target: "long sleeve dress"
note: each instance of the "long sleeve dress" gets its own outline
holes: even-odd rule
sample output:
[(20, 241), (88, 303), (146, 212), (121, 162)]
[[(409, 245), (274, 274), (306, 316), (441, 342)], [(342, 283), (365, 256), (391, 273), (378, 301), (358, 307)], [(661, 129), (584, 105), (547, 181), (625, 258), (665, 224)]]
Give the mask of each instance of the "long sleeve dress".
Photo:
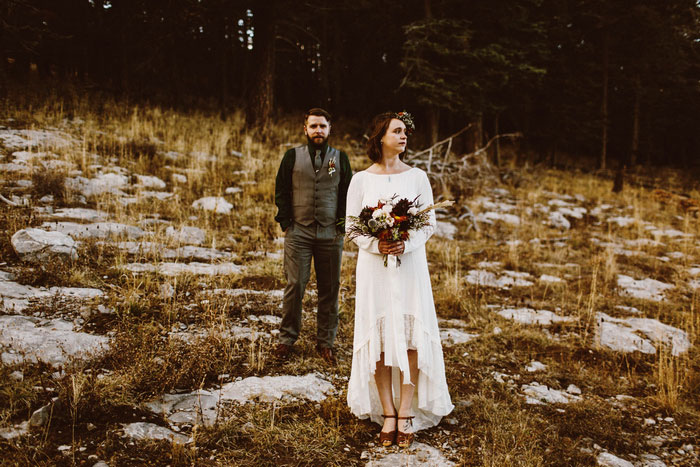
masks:
[[(444, 362), (425, 249), (425, 243), (433, 233), (436, 223), (433, 210), (429, 226), (419, 231), (412, 231), (407, 241), (398, 268), (395, 256), (389, 256), (387, 268), (383, 262), (383, 255), (379, 253), (377, 238), (357, 237), (353, 240), (359, 247), (356, 270), (355, 322), (352, 366), (347, 398), (350, 409), (359, 418), (368, 418), (381, 425), (383, 411), (374, 377), (375, 367), (383, 351), (385, 364), (392, 367), (393, 395), (398, 408), (400, 394), (399, 371), (404, 373), (406, 382), (410, 381), (407, 349), (417, 350), (419, 376), (413, 402), (414, 426), (415, 431), (434, 426), (453, 409), (445, 377)], [(433, 195), (427, 175), (421, 169), (413, 168), (399, 174), (374, 174), (364, 171), (355, 174), (350, 183), (347, 198), (346, 216), (358, 216), (364, 206), (376, 206), (379, 199), (386, 199), (396, 195), (411, 200), (420, 195), (418, 201), (423, 208), (433, 204)]]

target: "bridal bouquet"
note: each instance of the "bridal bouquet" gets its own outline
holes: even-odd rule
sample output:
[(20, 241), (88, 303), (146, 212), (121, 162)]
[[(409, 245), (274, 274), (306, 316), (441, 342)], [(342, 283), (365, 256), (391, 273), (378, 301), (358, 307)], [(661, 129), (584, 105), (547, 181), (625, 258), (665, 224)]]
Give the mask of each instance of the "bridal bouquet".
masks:
[[(400, 240), (405, 241), (409, 239), (411, 231), (416, 231), (428, 226), (430, 218), (429, 214), (431, 210), (452, 205), (453, 201), (444, 201), (434, 204), (423, 209), (418, 201), (419, 196), (412, 200), (404, 198), (397, 200), (397, 194), (389, 199), (380, 199), (377, 205), (364, 207), (358, 216), (348, 216), (349, 226), (347, 233), (348, 238), (352, 240), (357, 237), (365, 237), (376, 238), (380, 240), (395, 241)], [(384, 254), (384, 266), (387, 267), (388, 255)], [(400, 260), (397, 256), (397, 266), (401, 265)]]

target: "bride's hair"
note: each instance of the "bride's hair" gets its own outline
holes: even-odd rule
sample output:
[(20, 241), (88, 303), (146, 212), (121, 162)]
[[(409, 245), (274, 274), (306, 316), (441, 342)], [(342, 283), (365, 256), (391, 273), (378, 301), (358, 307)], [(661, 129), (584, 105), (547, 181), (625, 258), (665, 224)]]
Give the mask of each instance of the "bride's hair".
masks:
[[(372, 162), (379, 162), (382, 158), (382, 151), (381, 138), (385, 135), (391, 121), (393, 119), (397, 118), (395, 113), (391, 112), (385, 112), (374, 117), (368, 129), (367, 133), (369, 136), (366, 146), (368, 156)], [(403, 160), (406, 154), (405, 149), (399, 156), (400, 160)]]

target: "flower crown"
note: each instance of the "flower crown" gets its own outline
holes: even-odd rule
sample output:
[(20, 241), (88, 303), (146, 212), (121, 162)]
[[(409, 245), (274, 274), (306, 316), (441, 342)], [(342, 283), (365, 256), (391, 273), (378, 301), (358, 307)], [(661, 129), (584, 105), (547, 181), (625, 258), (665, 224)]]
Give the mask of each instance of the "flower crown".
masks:
[(392, 118), (398, 119), (404, 123), (406, 127), (406, 133), (410, 135), (415, 129), (415, 125), (414, 124), (412, 115), (406, 111), (403, 111), (392, 114)]

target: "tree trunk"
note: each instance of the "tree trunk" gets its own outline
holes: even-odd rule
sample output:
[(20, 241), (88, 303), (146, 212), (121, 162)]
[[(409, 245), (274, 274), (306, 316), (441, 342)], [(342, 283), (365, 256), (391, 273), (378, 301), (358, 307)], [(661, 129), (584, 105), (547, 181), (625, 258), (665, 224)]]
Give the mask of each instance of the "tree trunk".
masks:
[(629, 159), (629, 165), (632, 170), (638, 161), (639, 147), (639, 137), (640, 115), (641, 89), (641, 81), (638, 74), (635, 78), (634, 98), (633, 119), (631, 149)]
[(614, 193), (618, 193), (622, 191), (624, 185), (625, 165), (620, 162), (618, 165), (615, 176), (612, 190)]
[(6, 98), (9, 93), (8, 86), (9, 79), (8, 76), (8, 66), (3, 56), (0, 62), (0, 99)]
[(317, 73), (319, 73), (319, 88), (320, 106), (325, 109), (330, 111), (332, 107), (331, 93), (330, 68), (330, 58), (327, 52), (329, 49), (329, 34), (328, 17), (325, 11), (322, 16), (322, 33), (321, 42), (318, 47), (317, 68)]
[[(9, 79), (9, 66), (4, 49), (0, 54), (0, 98), (5, 99), (9, 93), (8, 87)], [(3, 1), (0, 5), (0, 15), (5, 18), (9, 16), (9, 6)], [(4, 30), (0, 27), (0, 43), (3, 43), (6, 34)]]
[[(428, 105), (427, 112), (429, 135), (429, 143), (431, 146), (438, 142), (439, 134), (439, 108), (433, 105)], [(424, 14), (426, 19), (432, 19), (432, 13), (431, 0), (424, 0)]]
[(555, 144), (551, 146), (549, 155), (550, 165), (552, 167), (556, 168), (558, 162), (557, 157), (557, 148), (556, 144)]
[(646, 112), (642, 121), (641, 124), (644, 128), (645, 141), (643, 155), (643, 160), (644, 165), (647, 169), (651, 167), (651, 156), (654, 151), (654, 138), (650, 137), (652, 133), (652, 115), (648, 112)]
[(179, 42), (176, 35), (172, 34), (170, 41), (170, 47), (168, 47), (169, 52), (169, 65), (171, 76), (178, 77), (170, 82), (170, 95), (172, 96), (173, 102), (178, 103), (182, 102), (182, 98), (184, 94), (183, 83), (183, 77), (180, 71), (179, 51), (181, 47), (178, 47)]
[(119, 81), (118, 88), (121, 94), (129, 94), (129, 69), (130, 71), (129, 53), (127, 46), (128, 43), (126, 29), (126, 24), (122, 23), (120, 26), (119, 36), (120, 58)]
[(100, 49), (105, 43), (104, 36), (105, 32), (104, 15), (104, 0), (95, 0), (94, 5), (96, 13), (95, 25), (93, 31), (93, 43), (89, 45), (91, 63), (88, 67), (91, 81), (103, 83), (107, 74), (105, 70), (105, 55)]
[(429, 145), (431, 146), (438, 142), (439, 134), (439, 119), (440, 117), (439, 108), (429, 105), (426, 113), (428, 122), (429, 140)]
[(475, 128), (474, 151), (475, 151), (483, 147), (483, 142), (484, 138), (483, 131), (483, 114), (479, 113), (477, 117)]
[(500, 147), (500, 143), (498, 137), (499, 131), (500, 133), (499, 126), (499, 113), (497, 112), (494, 118), (494, 137), (496, 137), (495, 144), (495, 162), (497, 167), (501, 167)]
[(599, 168), (604, 170), (606, 168), (607, 156), (608, 124), (608, 92), (609, 70), (609, 31), (605, 26), (603, 41), (603, 87), (601, 111), (602, 129), (602, 136)]
[(327, 52), (329, 49), (329, 25), (328, 12), (324, 10), (321, 17), (321, 40), (319, 45), (318, 43), (317, 70), (319, 74), (320, 101), (320, 106), (327, 110), (331, 108), (331, 95), (330, 88), (331, 86), (329, 77), (330, 67), (329, 58)]
[(343, 95), (341, 91), (343, 80), (348, 78), (344, 76), (343, 69), (343, 55), (338, 56), (337, 51), (343, 50), (341, 28), (335, 27), (337, 23), (333, 22), (330, 33), (333, 39), (333, 44), (329, 46), (326, 50), (335, 50), (336, 54), (329, 54), (330, 56), (326, 57), (326, 70), (329, 74), (330, 80), (333, 84), (330, 88), (330, 97), (331, 101), (329, 107), (332, 114), (338, 109), (345, 108), (343, 101)]
[(259, 128), (265, 128), (269, 122), (271, 117), (274, 98), (275, 64), (275, 30), (274, 5), (266, 5), (253, 11), (253, 19), (255, 30), (253, 46), (253, 63), (254, 71), (251, 90), (248, 97), (246, 112), (246, 120), (248, 125)]
[(424, 0), (424, 5), (425, 17), (428, 18), (432, 18), (432, 11), (431, 4), (431, 0)]
[(229, 28), (229, 18), (225, 16), (219, 20), (221, 20), (220, 27), (220, 31), (218, 35), (218, 40), (221, 44), (221, 48), (220, 52), (221, 56), (220, 107), (220, 112), (222, 117), (226, 114), (227, 108), (228, 98), (229, 82), (228, 78), (229, 74), (229, 63), (230, 41), (228, 34)]

